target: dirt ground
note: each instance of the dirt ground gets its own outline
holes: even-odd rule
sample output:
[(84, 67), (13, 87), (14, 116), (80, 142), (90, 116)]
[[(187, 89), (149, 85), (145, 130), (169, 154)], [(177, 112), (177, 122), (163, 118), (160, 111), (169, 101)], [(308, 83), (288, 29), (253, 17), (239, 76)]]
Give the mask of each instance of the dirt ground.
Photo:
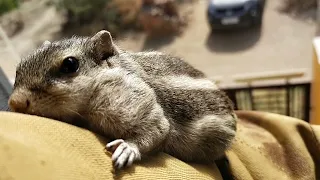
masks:
[[(279, 4), (279, 0), (267, 0), (263, 25), (262, 29), (252, 28), (226, 32), (213, 32), (212, 34), (207, 22), (206, 15), (207, 0), (199, 0), (194, 6), (192, 20), (187, 28), (181, 36), (177, 37), (170, 37), (159, 39), (150, 39), (143, 34), (131, 33), (126, 34), (118, 42), (122, 47), (133, 51), (152, 50), (158, 50), (180, 56), (199, 69), (203, 70), (210, 78), (216, 79), (217, 77), (222, 80), (221, 85), (226, 86), (233, 84), (232, 76), (242, 74), (300, 69), (306, 70), (306, 76), (302, 79), (307, 80), (311, 80), (312, 42), (315, 32), (315, 22), (293, 18), (285, 14), (281, 14), (278, 10)], [(53, 35), (59, 31), (61, 22), (54, 9), (47, 9), (39, 16), (36, 11), (33, 19), (26, 26), (25, 31), (13, 38), (12, 42), (15, 49), (20, 55), (24, 55), (37, 46), (42, 41), (46, 39), (52, 39)], [(0, 41), (0, 65), (5, 70), (12, 81), (14, 76), (14, 67), (15, 61), (9, 51), (4, 49), (4, 43)]]

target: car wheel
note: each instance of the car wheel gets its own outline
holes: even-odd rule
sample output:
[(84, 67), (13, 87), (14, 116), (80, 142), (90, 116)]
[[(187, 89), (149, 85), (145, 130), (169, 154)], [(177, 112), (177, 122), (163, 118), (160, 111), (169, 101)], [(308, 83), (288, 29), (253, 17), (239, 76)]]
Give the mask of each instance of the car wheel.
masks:
[(255, 21), (254, 23), (255, 25), (260, 27), (261, 25), (262, 27), (262, 16), (259, 16)]
[(254, 26), (256, 26), (260, 27), (262, 25), (263, 17), (263, 8), (260, 7), (259, 9), (258, 7), (257, 16), (254, 20), (253, 23)]
[(210, 23), (209, 25), (211, 32), (213, 32), (217, 31), (217, 29), (214, 25)]

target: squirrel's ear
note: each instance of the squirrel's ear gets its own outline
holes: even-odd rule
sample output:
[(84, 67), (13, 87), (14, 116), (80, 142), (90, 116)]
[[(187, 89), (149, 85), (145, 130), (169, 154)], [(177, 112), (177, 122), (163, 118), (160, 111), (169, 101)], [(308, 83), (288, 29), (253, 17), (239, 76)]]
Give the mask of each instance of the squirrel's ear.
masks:
[(46, 47), (47, 46), (51, 45), (51, 42), (47, 40), (43, 42), (42, 46)]
[(104, 60), (111, 56), (116, 54), (116, 50), (114, 45), (113, 42), (112, 37), (109, 31), (103, 30), (101, 30), (92, 37), (91, 38), (90, 40), (93, 42), (94, 47), (96, 50), (101, 56), (101, 60)]

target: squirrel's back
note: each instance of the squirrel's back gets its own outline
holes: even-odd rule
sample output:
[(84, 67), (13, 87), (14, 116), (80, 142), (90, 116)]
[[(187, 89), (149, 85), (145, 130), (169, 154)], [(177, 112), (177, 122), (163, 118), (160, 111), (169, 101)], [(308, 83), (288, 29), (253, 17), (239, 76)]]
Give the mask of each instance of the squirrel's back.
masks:
[(135, 53), (131, 52), (123, 52), (130, 56), (133, 60), (139, 64), (148, 75), (155, 76), (160, 76), (181, 75), (186, 75), (195, 78), (203, 78), (205, 77), (204, 73), (196, 69), (192, 66), (178, 57), (173, 56), (159, 52), (153, 51), (149, 51), (151, 52), (139, 52)]

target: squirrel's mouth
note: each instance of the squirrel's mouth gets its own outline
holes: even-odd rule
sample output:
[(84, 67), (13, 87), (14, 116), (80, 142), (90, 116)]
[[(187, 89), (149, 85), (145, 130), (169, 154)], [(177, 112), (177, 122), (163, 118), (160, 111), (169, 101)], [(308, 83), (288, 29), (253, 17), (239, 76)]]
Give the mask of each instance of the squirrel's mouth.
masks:
[(83, 116), (76, 114), (57, 114), (47, 113), (40, 111), (39, 112), (31, 109), (25, 112), (21, 112), (19, 113), (34, 115), (51, 119), (59, 121), (68, 123), (76, 126), (85, 128), (88, 127), (88, 122)]
[(71, 115), (70, 114), (66, 115), (52, 116), (47, 116), (47, 118), (50, 118), (58, 121), (65, 122), (72, 125), (84, 128), (89, 128), (89, 124), (87, 120), (82, 116), (77, 114), (73, 114)]
[(52, 119), (65, 122), (71, 124), (82, 127), (87, 127), (87, 123), (86, 119), (81, 112), (79, 108), (70, 106), (66, 106), (66, 103), (62, 103), (61, 101), (55, 101), (50, 103), (50, 98), (41, 98), (33, 98), (24, 94), (25, 91), (20, 90), (12, 94), (8, 102), (9, 108), (12, 112), (16, 112), (18, 113), (34, 115), (38, 116)]
[(77, 119), (73, 119), (71, 123), (69, 124), (71, 124), (78, 127), (89, 129), (89, 125), (88, 121), (84, 120), (86, 119), (80, 118), (75, 118)]

